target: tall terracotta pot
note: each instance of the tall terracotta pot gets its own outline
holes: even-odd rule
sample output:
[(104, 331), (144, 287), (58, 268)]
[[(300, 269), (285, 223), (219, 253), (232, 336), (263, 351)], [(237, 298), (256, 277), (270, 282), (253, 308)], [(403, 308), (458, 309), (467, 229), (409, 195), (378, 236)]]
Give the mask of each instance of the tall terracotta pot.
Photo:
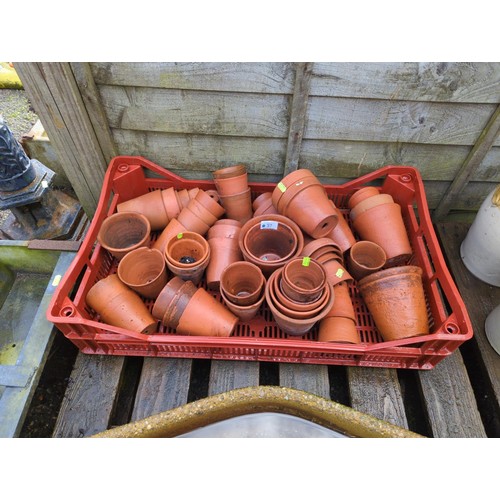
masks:
[(90, 288), (85, 298), (87, 305), (99, 314), (101, 321), (109, 325), (114, 326), (141, 333), (150, 334), (155, 332), (157, 323), (138, 294), (125, 285), (116, 274), (112, 274), (100, 280)]
[(152, 231), (160, 230), (166, 227), (169, 221), (169, 219), (163, 201), (162, 190), (154, 190), (143, 195), (121, 203), (117, 204), (117, 212), (137, 212), (142, 214), (149, 220)]

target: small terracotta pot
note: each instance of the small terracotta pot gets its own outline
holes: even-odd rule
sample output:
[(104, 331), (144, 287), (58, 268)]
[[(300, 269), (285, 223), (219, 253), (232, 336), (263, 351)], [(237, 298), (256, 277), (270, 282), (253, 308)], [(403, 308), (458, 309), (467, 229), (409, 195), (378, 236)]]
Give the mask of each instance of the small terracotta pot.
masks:
[(356, 322), (356, 316), (353, 305), (348, 286), (346, 282), (341, 282), (334, 286), (335, 300), (331, 310), (329, 312), (326, 317), (341, 317), (348, 318), (355, 322)]
[(182, 189), (176, 191), (179, 202), (179, 207), (180, 205), (181, 209), (186, 207), (189, 203), (190, 199), (189, 193), (187, 189)]
[(220, 293), (226, 307), (229, 310), (238, 317), (240, 321), (245, 322), (251, 321), (257, 314), (260, 310), (265, 299), (265, 295), (266, 294), (262, 293), (259, 299), (255, 303), (248, 305), (244, 306), (235, 304), (230, 301), (225, 294), (221, 287)]
[(162, 195), (163, 202), (166, 213), (170, 220), (178, 216), (182, 208), (179, 204), (179, 200), (176, 192), (173, 187), (171, 187), (161, 191)]
[(164, 207), (163, 198), (161, 190), (154, 190), (143, 195), (121, 203), (117, 205), (117, 213), (128, 212), (137, 212), (142, 214), (150, 221), (151, 231), (159, 230), (165, 228), (169, 221), (169, 218)]
[(302, 256), (307, 256), (316, 259), (318, 259), (323, 256), (326, 255), (336, 256), (339, 262), (343, 263), (343, 253), (341, 249), (332, 239), (328, 238), (319, 238), (305, 245), (301, 253)]
[(290, 260), (283, 268), (281, 287), (283, 293), (292, 300), (299, 302), (310, 302), (319, 298), (324, 289), (326, 281), (326, 273), (322, 265), (313, 259), (306, 257), (301, 257)]
[(349, 250), (356, 241), (355, 237), (350, 227), (348, 222), (340, 210), (336, 206), (335, 209), (338, 216), (338, 222), (333, 231), (328, 234), (327, 237), (333, 240), (339, 247), (343, 253)]
[(275, 208), (272, 203), (272, 202), (267, 203), (269, 204), (262, 205), (254, 212), (253, 216), (256, 217), (263, 215), (279, 214), (279, 213)]
[(231, 303), (241, 306), (248, 306), (254, 304), (261, 298), (265, 284), (265, 278), (259, 267), (254, 264), (245, 261), (241, 261), (230, 264), (222, 273), (220, 279), (220, 290)]
[(198, 190), (198, 192), (195, 198), (198, 203), (205, 207), (208, 211), (214, 215), (216, 219), (220, 219), (224, 214), (225, 210), (218, 201), (212, 197), (206, 192), (202, 190)]
[(87, 293), (85, 300), (88, 306), (90, 307), (100, 315), (100, 319), (106, 324), (141, 333), (150, 334), (155, 332), (157, 323), (138, 294), (125, 285), (116, 274), (112, 274), (93, 285)]
[(343, 317), (326, 317), (319, 323), (318, 336), (318, 341), (323, 342), (332, 342), (354, 344), (360, 344), (360, 337), (355, 323), (352, 319)]
[(369, 275), (358, 282), (358, 288), (379, 332), (385, 341), (396, 340), (428, 334), (429, 328), (427, 310), (424, 291), (422, 283), (422, 268), (415, 266), (400, 266), (379, 271)]
[(182, 208), (182, 210), (177, 219), (177, 220), (191, 232), (195, 232), (201, 235), (205, 235), (208, 231), (210, 227), (200, 216), (191, 211), (189, 207)]
[(141, 247), (130, 252), (122, 258), (118, 266), (117, 273), (120, 280), (130, 288), (145, 298), (156, 299), (158, 295), (167, 282), (167, 275), (165, 259), (162, 253), (158, 250)]
[(175, 329), (184, 310), (187, 305), (186, 299), (190, 299), (198, 289), (191, 281), (185, 281), (175, 275), (166, 284), (159, 294), (153, 305), (152, 316), (161, 321), (164, 325)]
[(220, 196), (220, 201), (226, 212), (227, 217), (230, 219), (234, 219), (244, 223), (252, 218), (253, 213), (252, 209), (251, 190), (249, 187), (247, 190), (230, 196)]
[(184, 280), (190, 280), (196, 285), (200, 283), (202, 279), (209, 262), (210, 256), (210, 248), (207, 241), (202, 236), (197, 233), (191, 232), (180, 233), (169, 240), (166, 245), (164, 253), (168, 269), (175, 275)]
[(235, 238), (237, 239), (241, 230), (242, 224), (238, 221), (231, 219), (220, 219), (210, 228), (207, 235), (208, 239), (215, 238)]
[(214, 238), (209, 238), (208, 243), (210, 247), (211, 255), (206, 271), (206, 279), (207, 287), (211, 290), (218, 290), (220, 287), (220, 280), (222, 272), (230, 265), (235, 262), (243, 261), (243, 257), (240, 250), (237, 238), (216, 237)]
[(365, 199), (379, 194), (380, 192), (378, 188), (373, 186), (367, 186), (362, 188), (361, 188), (354, 192), (350, 197), (348, 201), (348, 207), (351, 211), (357, 204)]
[(216, 216), (196, 199), (192, 199), (186, 208), (188, 210), (189, 210), (199, 217), (204, 223), (210, 227), (215, 224), (218, 219)]
[(218, 179), (231, 178), (239, 176), (247, 172), (246, 166), (240, 164), (223, 168), (217, 170), (212, 172), (213, 179)]
[(252, 205), (253, 210), (256, 211), (260, 206), (265, 205), (270, 202), (271, 202), (272, 205), (272, 192), (264, 192), (256, 197), (253, 202)]
[(394, 203), (394, 200), (392, 196), (388, 194), (378, 194), (367, 198), (361, 201), (351, 210), (350, 215), (351, 220), (353, 223), (360, 214), (377, 206), (389, 203)]
[(130, 251), (143, 246), (148, 246), (150, 238), (151, 228), (149, 220), (142, 214), (135, 212), (122, 212), (113, 214), (104, 219), (101, 225), (97, 238), (99, 243), (112, 255), (119, 260)]
[(215, 178), (214, 183), (219, 194), (221, 197), (229, 196), (248, 190), (248, 177), (246, 171), (245, 173), (237, 176), (232, 177), (220, 178)]
[(188, 231), (189, 230), (176, 219), (175, 218), (170, 220), (168, 225), (162, 232), (157, 239), (153, 244), (152, 247), (158, 250), (163, 254), (164, 254), (166, 243), (173, 237), (180, 233)]
[(384, 250), (376, 243), (369, 241), (362, 240), (355, 243), (351, 248), (348, 254), (347, 266), (351, 275), (358, 281), (364, 277), (383, 268), (386, 263), (386, 255)]
[(394, 203), (390, 203), (377, 206), (358, 215), (355, 221), (353, 221), (353, 227), (362, 240), (366, 240), (374, 242), (384, 249), (387, 259), (386, 265), (391, 267), (406, 264), (409, 260), (412, 254), (411, 247), (402, 216), (400, 204)]

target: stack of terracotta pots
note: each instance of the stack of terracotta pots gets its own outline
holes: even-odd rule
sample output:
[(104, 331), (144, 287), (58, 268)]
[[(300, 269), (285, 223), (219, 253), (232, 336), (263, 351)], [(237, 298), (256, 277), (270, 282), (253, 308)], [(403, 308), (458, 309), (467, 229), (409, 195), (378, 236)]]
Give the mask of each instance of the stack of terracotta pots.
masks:
[(154, 303), (152, 314), (157, 319), (165, 326), (173, 329), (179, 334), (202, 336), (210, 336), (227, 337), (231, 335), (238, 322), (238, 318), (222, 304), (203, 288), (195, 286), (192, 281), (185, 281), (175, 275), (165, 286)]
[(264, 293), (266, 280), (260, 268), (250, 262), (240, 261), (231, 264), (223, 270), (220, 280), (220, 290), (221, 296), (227, 308), (235, 314), (242, 321), (250, 321), (259, 311), (265, 299)]
[(273, 271), (283, 266), (294, 257), (299, 256), (303, 248), (304, 239), (301, 231), (296, 223), (284, 216), (274, 214), (270, 214), (252, 218), (244, 224), (239, 235), (239, 244), (244, 260), (251, 262), (259, 267), (267, 278)]
[(245, 165), (236, 165), (217, 170), (212, 173), (216, 189), (219, 195), (221, 205), (225, 208), (228, 218), (238, 220), (243, 223), (249, 220), (253, 214), (252, 208), (251, 189), (248, 185), (248, 175)]
[(265, 291), (267, 303), (278, 326), (287, 334), (301, 336), (307, 334), (317, 322), (322, 320), (332, 308), (335, 299), (333, 287), (328, 281), (323, 266), (318, 262), (308, 257), (299, 257), (293, 259), (282, 267), (275, 270), (267, 281)]
[(210, 249), (210, 260), (206, 272), (206, 277), (207, 287), (211, 290), (219, 290), (221, 275), (224, 270), (233, 263), (243, 260), (239, 245), (238, 240), (242, 225), (240, 222), (232, 219), (220, 219), (208, 230), (208, 242)]

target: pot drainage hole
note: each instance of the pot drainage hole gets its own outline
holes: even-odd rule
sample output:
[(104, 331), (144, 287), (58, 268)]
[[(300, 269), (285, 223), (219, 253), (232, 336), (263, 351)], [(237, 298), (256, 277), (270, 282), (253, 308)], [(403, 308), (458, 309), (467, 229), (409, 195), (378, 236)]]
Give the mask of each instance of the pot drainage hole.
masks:
[(179, 259), (179, 261), (180, 263), (185, 264), (191, 264), (196, 262), (196, 260), (194, 257), (190, 256), (184, 256)]

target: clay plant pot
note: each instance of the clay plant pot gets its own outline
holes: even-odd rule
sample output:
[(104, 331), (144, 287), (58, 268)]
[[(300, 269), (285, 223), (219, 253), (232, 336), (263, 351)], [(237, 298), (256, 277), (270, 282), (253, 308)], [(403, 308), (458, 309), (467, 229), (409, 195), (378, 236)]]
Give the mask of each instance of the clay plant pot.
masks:
[(394, 203), (386, 203), (375, 207), (360, 214), (357, 217), (353, 222), (353, 227), (362, 240), (367, 240), (378, 244), (385, 251), (387, 259), (386, 266), (390, 267), (404, 265), (408, 262), (412, 254), (412, 250), (402, 216), (400, 204)]
[(163, 255), (159, 250), (142, 247), (130, 252), (122, 258), (118, 266), (117, 273), (120, 280), (130, 288), (144, 297), (150, 299), (156, 299), (158, 295), (167, 282), (168, 277), (165, 260)]
[(137, 212), (142, 214), (149, 220), (151, 227), (151, 231), (161, 230), (161, 229), (165, 228), (169, 221), (169, 218), (163, 202), (163, 198), (161, 190), (154, 190), (143, 195), (118, 204), (117, 209), (117, 213), (128, 212)]
[(156, 329), (157, 323), (139, 295), (123, 283), (116, 274), (112, 274), (100, 280), (90, 288), (85, 298), (87, 305), (100, 315), (100, 320), (109, 325), (126, 329), (131, 331), (148, 334), (154, 333)]
[(164, 325), (174, 329), (176, 328), (183, 313), (189, 301), (196, 292), (198, 288), (190, 281), (185, 281), (178, 277), (174, 276), (166, 284), (159, 294), (153, 305), (152, 312), (153, 317), (161, 321)]
[(251, 189), (247, 188), (245, 191), (233, 194), (234, 195), (220, 195), (220, 202), (226, 212), (228, 218), (237, 220), (243, 223), (251, 219), (253, 214), (251, 196)]
[(177, 218), (180, 223), (188, 229), (188, 231), (195, 232), (203, 236), (209, 231), (210, 225), (205, 222), (199, 215), (191, 211), (190, 207), (186, 207), (181, 210), (181, 212)]
[(201, 281), (210, 259), (210, 248), (206, 239), (197, 233), (187, 231), (179, 234), (173, 237), (167, 242), (164, 253), (168, 269), (175, 275), (186, 281), (189, 280), (198, 285)]
[(332, 308), (327, 315), (327, 317), (342, 317), (351, 319), (354, 322), (356, 322), (356, 316), (353, 305), (348, 286), (346, 282), (341, 282), (334, 286), (335, 300)]
[(367, 198), (358, 203), (350, 212), (350, 218), (352, 222), (362, 213), (367, 211), (377, 206), (389, 203), (394, 203), (394, 200), (392, 196), (388, 194), (378, 194)]
[(265, 216), (254, 217), (244, 224), (239, 235), (239, 245), (244, 259), (257, 265), (262, 271), (267, 278), (276, 268), (280, 267), (292, 258), (299, 255), (303, 248), (303, 236), (299, 226), (289, 219), (281, 215), (263, 215)]
[(329, 256), (321, 256), (317, 260), (322, 264), (327, 276), (327, 280), (332, 286), (336, 286), (338, 284), (342, 282), (348, 282), (354, 279), (344, 266), (335, 258), (329, 258)]
[(220, 279), (220, 290), (231, 303), (240, 306), (248, 306), (256, 303), (262, 297), (266, 279), (259, 267), (249, 262), (243, 261), (230, 264), (222, 273)]
[(354, 192), (350, 197), (348, 201), (348, 207), (351, 211), (357, 204), (365, 199), (379, 194), (380, 192), (378, 188), (373, 186), (367, 186), (359, 189)]
[(219, 219), (209, 230), (207, 236), (209, 240), (212, 238), (238, 238), (242, 226), (241, 222), (231, 219)]
[(360, 344), (360, 337), (355, 323), (352, 319), (343, 317), (326, 317), (319, 323), (318, 336), (318, 341), (323, 342), (331, 342), (353, 344)]
[(196, 197), (200, 190), (199, 188), (191, 188), (193, 189), (189, 189), (188, 192), (189, 198), (192, 199), (196, 198)]
[(256, 197), (253, 202), (252, 205), (253, 210), (255, 211), (260, 207), (270, 202), (271, 202), (272, 205), (272, 192), (264, 192)]
[(282, 313), (280, 311), (277, 307), (272, 290), (274, 283), (278, 274), (283, 269), (277, 269), (266, 282), (265, 293), (266, 301), (271, 311), (273, 317), (279, 328), (289, 335), (298, 336), (302, 336), (308, 333), (315, 325), (319, 321), (324, 318), (333, 305), (334, 299), (333, 289), (329, 285), (331, 292), (329, 300), (320, 313), (313, 317), (305, 319), (296, 319)]
[(215, 215), (216, 220), (220, 219), (224, 214), (225, 210), (220, 203), (204, 191), (199, 189), (195, 198), (197, 202), (207, 209), (214, 217)]
[(182, 209), (179, 203), (179, 200), (176, 192), (173, 187), (162, 190), (162, 196), (163, 202), (167, 215), (170, 220), (177, 217)]
[(310, 302), (319, 298), (324, 290), (326, 279), (326, 273), (323, 267), (320, 263), (309, 257), (300, 257), (290, 260), (283, 268), (281, 287), (283, 293), (289, 298), (297, 302)]
[(189, 210), (199, 217), (202, 221), (210, 227), (215, 224), (219, 217), (216, 216), (196, 199), (192, 199), (186, 208), (186, 210)]
[(187, 207), (191, 198), (190, 199), (189, 193), (187, 189), (176, 190), (176, 192), (179, 204), (181, 208), (181, 209)]
[(214, 238), (209, 238), (208, 243), (210, 247), (210, 259), (206, 271), (206, 281), (208, 289), (213, 290), (219, 290), (221, 275), (226, 268), (233, 263), (243, 261), (243, 257), (239, 246), (237, 238), (216, 237)]
[(231, 178), (239, 176), (247, 172), (247, 168), (243, 165), (240, 164), (223, 168), (222, 168), (212, 172), (213, 179), (218, 179)]
[(218, 203), (220, 203), (220, 199), (219, 194), (216, 189), (210, 189), (205, 191), (207, 195), (209, 195), (212, 199)]
[(340, 210), (336, 206), (335, 209), (338, 216), (338, 222), (334, 229), (326, 236), (333, 240), (339, 247), (343, 253), (347, 252), (352, 246), (356, 241), (355, 237), (350, 227), (348, 222)]
[(385, 341), (398, 340), (428, 334), (429, 328), (427, 310), (424, 291), (422, 283), (422, 269), (417, 266), (400, 266), (378, 271), (369, 275), (358, 282), (358, 288), (379, 332)]
[(285, 177), (278, 185), (273, 192), (273, 204), (279, 212), (293, 220), (308, 234), (314, 238), (324, 237), (334, 229), (338, 222), (338, 216), (331, 201), (328, 197), (326, 191), (314, 174), (306, 169), (300, 169)]
[(166, 244), (172, 237), (189, 230), (176, 219), (175, 219), (171, 219), (165, 229), (161, 232), (156, 241), (154, 241), (151, 247), (159, 250), (163, 255), (164, 253)]
[(221, 287), (220, 293), (226, 307), (230, 311), (238, 317), (240, 321), (244, 322), (248, 322), (252, 320), (257, 314), (260, 310), (265, 299), (265, 295), (262, 290), (260, 298), (252, 304), (244, 306), (235, 304), (230, 301)]
[(305, 245), (300, 255), (317, 259), (325, 255), (329, 255), (331, 257), (336, 257), (339, 262), (343, 263), (344, 256), (342, 250), (339, 245), (335, 243), (332, 239), (328, 238), (318, 238), (320, 239), (313, 240), (306, 245)]
[(149, 245), (151, 229), (150, 223), (146, 216), (136, 212), (122, 212), (113, 214), (104, 219), (101, 225), (97, 238), (99, 243), (112, 255), (117, 259), (120, 260), (129, 252), (137, 248)]
[(384, 250), (377, 244), (371, 241), (366, 241), (362, 240), (355, 243), (349, 250), (347, 261), (347, 266), (351, 275), (358, 281), (364, 277), (383, 268), (386, 263), (386, 255)]

